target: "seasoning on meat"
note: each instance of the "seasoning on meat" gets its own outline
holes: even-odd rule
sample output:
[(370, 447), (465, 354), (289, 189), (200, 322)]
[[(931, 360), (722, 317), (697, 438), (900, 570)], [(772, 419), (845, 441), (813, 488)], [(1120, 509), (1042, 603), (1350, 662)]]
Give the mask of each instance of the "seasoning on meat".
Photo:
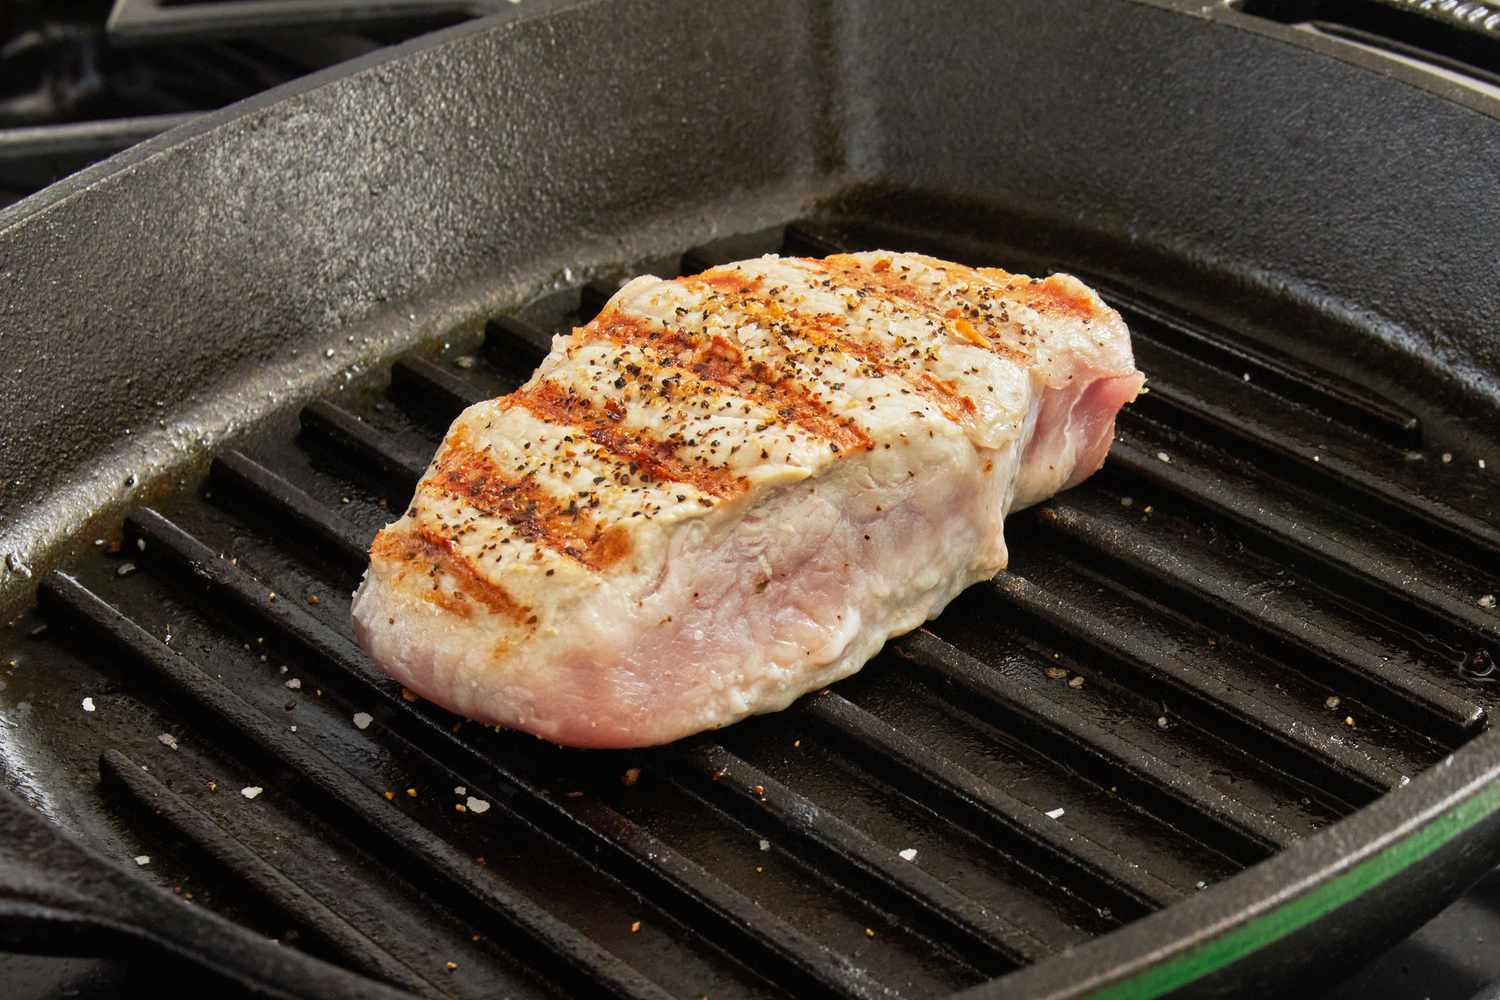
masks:
[(469, 717), (582, 747), (655, 745), (781, 707), (859, 669), (887, 640), (937, 614), (961, 589), (1006, 567), (1004, 517), (1083, 480), (1104, 462), (1118, 409), (1142, 390), (1124, 323), (1090, 289), (1066, 274), (1039, 279), (885, 251), (814, 259), (767, 256), (677, 279), (637, 278), (615, 294), (595, 320), (559, 338), (531, 380), (508, 396), (471, 406), (455, 421), (402, 517), (378, 533), (354, 607), (356, 634), (376, 662), (410, 691)]

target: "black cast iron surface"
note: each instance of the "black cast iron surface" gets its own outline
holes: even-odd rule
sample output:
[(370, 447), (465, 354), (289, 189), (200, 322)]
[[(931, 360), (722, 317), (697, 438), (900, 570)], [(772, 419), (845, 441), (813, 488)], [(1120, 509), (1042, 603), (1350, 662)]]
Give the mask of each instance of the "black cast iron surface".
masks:
[[(1500, 759), (1492, 734), (1496, 528), (1494, 342), (1471, 332), (1496, 304), (1473, 253), (1488, 249), (1495, 123), (1472, 108), (1236, 25), (1138, 5), (1098, 4), (1082, 22), (945, 7), (762, 7), (751, 13), (641, 2), (623, 22), (607, 3), (470, 29), (157, 142), (0, 216), (4, 308), (19, 347), (6, 377), (6, 538), (12, 597), (40, 579), (39, 603), (7, 631), (0, 750), (10, 786), (52, 821), (178, 897), (140, 905), (209, 908), (300, 951), (427, 995), (934, 995), (993, 982), (1028, 993), (1073, 994), (1201, 938), (1410, 834), (1481, 787)], [(1095, 281), (1126, 314), (1153, 389), (1125, 417), (1110, 465), (1087, 485), (1012, 521), (1013, 566), (849, 680), (789, 711), (656, 751), (584, 754), (468, 724), (405, 696), (373, 672), (349, 638), (348, 602), (373, 531), (398, 509), (455, 411), (523, 381), (554, 331), (589, 317), (624, 272), (688, 270), (770, 248), (811, 254), (875, 244), (1040, 273), (1065, 267)], [(1422, 921), (1495, 859), (1492, 819), (1312, 927), (1200, 982), (1201, 990), (1255, 992), (1336, 975)], [(64, 942), (33, 919), (6, 923), (15, 945), (172, 949), (87, 913)], [(179, 948), (240, 988), (289, 988), (248, 946), (238, 963)], [(1467, 190), (1415, 186), (1437, 154)], [(1124, 83), (1155, 120), (1126, 125), (1117, 104)], [(1265, 161), (1214, 155), (1230, 134), (1243, 136)], [(1276, 102), (1314, 84), (1336, 88), (1324, 104)], [(1407, 137), (1401, 156), (1381, 156), (1370, 129)], [(44, 572), (71, 534), (74, 553), (59, 571)], [(122, 526), (107, 513), (144, 489)]]

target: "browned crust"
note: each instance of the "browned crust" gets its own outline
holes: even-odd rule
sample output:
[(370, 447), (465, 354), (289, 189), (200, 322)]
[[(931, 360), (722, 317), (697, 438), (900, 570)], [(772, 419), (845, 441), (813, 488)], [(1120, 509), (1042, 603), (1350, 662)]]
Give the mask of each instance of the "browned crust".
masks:
[(712, 466), (703, 461), (681, 459), (671, 443), (656, 439), (639, 429), (627, 431), (620, 428), (625, 408), (612, 399), (601, 404), (550, 381), (543, 381), (531, 388), (519, 390), (505, 400), (505, 405), (520, 404), (544, 422), (579, 430), (599, 447), (645, 480), (685, 483), (715, 497), (728, 497), (744, 491), (749, 484), (726, 468)]
[[(844, 316), (828, 313), (810, 314), (784, 309), (775, 301), (749, 297), (748, 293), (759, 289), (760, 276), (756, 276), (756, 286), (752, 289), (735, 288), (722, 274), (706, 274), (678, 280), (688, 284), (702, 283), (721, 290), (727, 287), (737, 294), (728, 302), (732, 307), (759, 321), (779, 336), (793, 335), (817, 347), (831, 349), (856, 359), (877, 375), (894, 377), (903, 381), (917, 393), (932, 402), (947, 419), (962, 425), (977, 409), (972, 399), (959, 393), (955, 384), (938, 379), (925, 372), (912, 372), (917, 366), (908, 361), (893, 360), (886, 345), (850, 336), (841, 331)], [(876, 262), (885, 264), (885, 271), (891, 266), (887, 258)]]
[(628, 533), (623, 546), (619, 537), (595, 522), (574, 497), (565, 504), (529, 477), (516, 478), (470, 444), (466, 428), (455, 426), (432, 474), (422, 483), (421, 490), (440, 494), (486, 516), (505, 521), (517, 536), (543, 548), (558, 552), (591, 569), (606, 570), (629, 554)]
[[(887, 258), (876, 259), (875, 264), (886, 263), (884, 268), (866, 268), (858, 257), (840, 254), (821, 259), (801, 258), (803, 262), (830, 275), (837, 283), (901, 308), (916, 312), (939, 323), (959, 339), (1019, 362), (1030, 361), (1030, 355), (1016, 346), (1013, 338), (995, 330), (996, 336), (986, 336), (983, 328), (993, 326), (995, 318), (983, 315), (976, 309), (965, 315), (965, 310), (956, 308), (941, 309), (927, 290), (905, 279), (899, 268), (893, 268)], [(958, 265), (944, 264), (943, 270), (951, 275), (983, 282), (983, 276), (975, 270)]]
[(1100, 315), (1091, 297), (1074, 293), (1053, 275), (1037, 284), (1026, 283), (1012, 290), (1038, 313), (1088, 320)]
[(676, 364), (689, 373), (773, 410), (780, 419), (826, 441), (837, 451), (866, 451), (873, 445), (864, 431), (853, 421), (833, 414), (830, 408), (799, 383), (758, 362), (746, 365), (738, 348), (719, 337), (709, 339), (699, 338), (679, 329), (654, 327), (650, 322), (609, 309), (575, 334), (585, 340), (602, 340), (660, 350), (677, 355)]
[[(407, 532), (386, 527), (375, 536), (371, 551), (372, 559), (426, 574), (443, 571), (454, 580), (455, 591), (447, 591), (436, 585), (422, 593), (422, 598), (460, 617), (470, 617), (472, 609), (471, 601), (482, 605), (493, 613), (522, 624), (527, 618), (529, 609), (517, 602), (503, 587), (481, 574), (469, 560), (455, 550), (452, 540), (425, 526), (418, 526)], [(425, 570), (422, 564), (431, 564)]]

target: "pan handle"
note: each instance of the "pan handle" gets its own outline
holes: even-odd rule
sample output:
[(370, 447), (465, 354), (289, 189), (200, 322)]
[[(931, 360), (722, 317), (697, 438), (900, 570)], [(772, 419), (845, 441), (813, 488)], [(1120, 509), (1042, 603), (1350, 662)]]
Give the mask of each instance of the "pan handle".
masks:
[(147, 883), (57, 828), (13, 793), (0, 789), (0, 826), (8, 835), (0, 844), (0, 951), (61, 955), (83, 954), (131, 958), (146, 953), (192, 964), (257, 996), (275, 997), (375, 998), (379, 1000), (409, 1000), (411, 995), (278, 944)]

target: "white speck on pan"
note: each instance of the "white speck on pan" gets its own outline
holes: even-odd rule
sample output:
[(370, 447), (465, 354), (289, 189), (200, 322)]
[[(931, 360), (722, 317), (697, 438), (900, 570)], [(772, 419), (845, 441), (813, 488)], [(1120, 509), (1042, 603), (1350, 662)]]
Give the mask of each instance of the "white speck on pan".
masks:
[(241, 789), (242, 796), (252, 800), (261, 795), (264, 789), (259, 786), (248, 786)]
[(769, 851), (771, 846), (769, 841), (765, 839), (760, 839), (758, 842), (759, 849), (764, 852)]
[(456, 786), (453, 791), (455, 795), (462, 796), (466, 795), (467, 791), (466, 786)]
[(1159, 461), (1170, 464), (1171, 458), (1169, 454), (1164, 451), (1160, 451), (1155, 455)]
[(902, 859), (908, 862), (912, 862), (916, 859), (918, 852), (916, 848), (907, 848), (898, 852), (898, 856)]
[(151, 857), (148, 855), (138, 855), (133, 859), (138, 866), (145, 866), (151, 864)]
[(491, 807), (489, 802), (470, 796), (466, 800), (467, 810), (472, 813), (481, 814), (487, 812)]
[(353, 717), (353, 722), (356, 727), (361, 730), (367, 729), (373, 721), (373, 717), (369, 713), (363, 712), (358, 712)]
[(171, 733), (163, 733), (158, 735), (157, 739), (161, 744), (174, 751), (178, 750), (178, 741)]
[(1045, 812), (1046, 817), (1056, 820), (1065, 815), (1065, 810), (1061, 807)]
[(92, 697), (86, 697), (82, 699), (82, 707), (85, 712), (93, 713), (96, 709), (94, 701)]
[(300, 690), (302, 686), (302, 681), (298, 678), (293, 677), (284, 682), (285, 687), (291, 690)]

